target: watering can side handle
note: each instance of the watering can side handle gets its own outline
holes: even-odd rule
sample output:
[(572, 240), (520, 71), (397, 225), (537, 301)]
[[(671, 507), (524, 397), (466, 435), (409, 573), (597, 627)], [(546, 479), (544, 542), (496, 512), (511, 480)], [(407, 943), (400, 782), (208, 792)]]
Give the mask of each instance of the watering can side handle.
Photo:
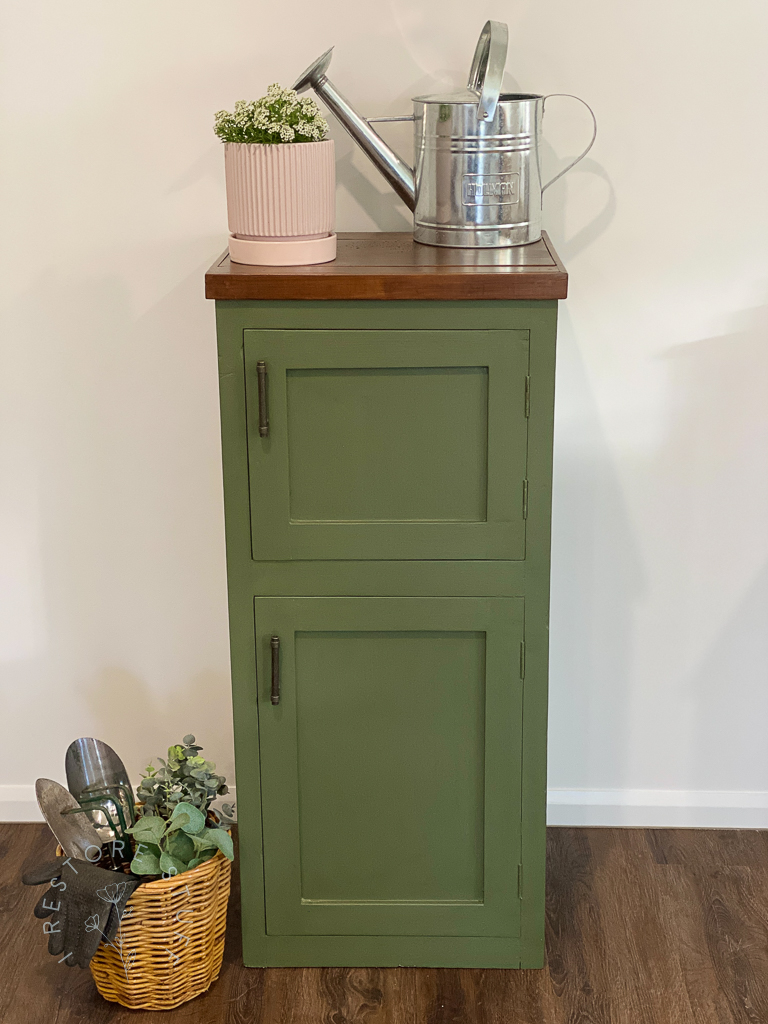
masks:
[(365, 117), (364, 119), (367, 123), (392, 122), (398, 122), (415, 121), (415, 114), (411, 114), (409, 115), (377, 116), (378, 117)]
[(593, 146), (597, 135), (597, 122), (595, 113), (589, 105), (581, 98), (572, 94), (550, 94), (544, 97), (544, 102), (542, 112), (542, 119), (545, 109), (547, 100), (554, 97), (563, 97), (575, 99), (586, 107), (592, 117), (593, 123), (593, 132), (590, 141), (584, 150), (562, 170), (548, 182), (542, 186), (542, 193), (555, 182), (569, 171), (587, 155)]

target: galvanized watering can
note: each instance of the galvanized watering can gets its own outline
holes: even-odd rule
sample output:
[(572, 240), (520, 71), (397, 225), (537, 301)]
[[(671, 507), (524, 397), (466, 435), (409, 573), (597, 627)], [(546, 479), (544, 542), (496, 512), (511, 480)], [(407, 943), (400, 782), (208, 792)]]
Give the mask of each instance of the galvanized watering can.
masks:
[[(473, 58), (466, 90), (451, 94), (414, 97), (414, 114), (402, 117), (362, 118), (325, 76), (331, 59), (332, 48), (322, 55), (300, 77), (293, 87), (301, 93), (312, 86), (414, 214), (414, 240), (425, 244), (465, 248), (507, 247), (531, 243), (541, 238), (542, 192), (588, 154), (597, 134), (595, 115), (586, 103), (595, 127), (587, 149), (542, 187), (539, 160), (539, 142), (546, 100), (551, 97), (500, 92), (507, 52), (508, 30), (504, 23), (488, 21), (483, 28)], [(415, 169), (410, 168), (370, 126), (374, 121), (414, 121)]]

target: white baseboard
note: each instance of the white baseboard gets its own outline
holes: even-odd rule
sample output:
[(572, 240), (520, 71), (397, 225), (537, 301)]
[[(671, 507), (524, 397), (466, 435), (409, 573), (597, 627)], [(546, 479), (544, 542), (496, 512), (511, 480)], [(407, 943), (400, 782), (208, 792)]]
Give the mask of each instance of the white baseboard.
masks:
[(552, 826), (674, 827), (768, 829), (768, 791), (647, 790), (625, 789), (585, 790), (575, 789), (549, 789), (547, 803), (547, 823)]
[(4, 823), (15, 822), (38, 822), (44, 820), (37, 804), (34, 785), (0, 785), (0, 822)]
[[(549, 789), (547, 805), (547, 822), (553, 826), (671, 827), (768, 829), (768, 791), (639, 790), (623, 789), (588, 790), (572, 789)], [(43, 820), (38, 808), (33, 785), (0, 785), (0, 822), (34, 822)], [(235, 787), (231, 787), (226, 802), (236, 802)]]

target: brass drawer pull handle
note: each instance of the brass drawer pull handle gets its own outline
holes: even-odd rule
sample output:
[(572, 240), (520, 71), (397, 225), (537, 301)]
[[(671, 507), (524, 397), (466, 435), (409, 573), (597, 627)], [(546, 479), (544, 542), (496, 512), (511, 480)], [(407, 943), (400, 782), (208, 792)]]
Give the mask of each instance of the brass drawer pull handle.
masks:
[(265, 361), (259, 360), (256, 364), (258, 383), (259, 434), (262, 437), (269, 437), (269, 423), (267, 399), (267, 369)]
[(271, 692), (271, 704), (278, 705), (280, 701), (280, 670), (279, 663), (280, 641), (279, 636), (272, 636), (270, 640), (271, 650), (272, 679)]

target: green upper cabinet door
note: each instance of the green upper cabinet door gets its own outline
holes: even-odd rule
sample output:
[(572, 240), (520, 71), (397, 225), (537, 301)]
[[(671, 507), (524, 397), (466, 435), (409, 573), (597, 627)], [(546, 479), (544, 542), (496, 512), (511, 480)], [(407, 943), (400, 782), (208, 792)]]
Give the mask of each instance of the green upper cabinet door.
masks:
[[(522, 598), (258, 598), (255, 602), (266, 922), (267, 935), (519, 936), (518, 864), (520, 860), (522, 695), (520, 643), (524, 631)], [(279, 638), (279, 703), (272, 704), (272, 637)], [(243, 879), (243, 885), (262, 885), (260, 879)]]
[(245, 348), (253, 558), (263, 560), (363, 559), (521, 559), (525, 557), (526, 397), (530, 337), (526, 330), (245, 330)]

